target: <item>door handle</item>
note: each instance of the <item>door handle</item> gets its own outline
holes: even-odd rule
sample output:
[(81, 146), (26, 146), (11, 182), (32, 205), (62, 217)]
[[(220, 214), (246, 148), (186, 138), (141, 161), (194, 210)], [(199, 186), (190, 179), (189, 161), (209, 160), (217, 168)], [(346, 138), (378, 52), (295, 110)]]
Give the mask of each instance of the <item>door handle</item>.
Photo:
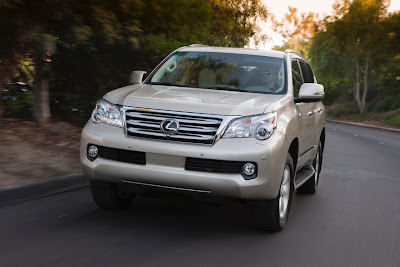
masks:
[(311, 116), (315, 113), (311, 111), (306, 114), (309, 116)]
[(323, 109), (321, 108), (319, 108), (313, 111), (321, 113)]

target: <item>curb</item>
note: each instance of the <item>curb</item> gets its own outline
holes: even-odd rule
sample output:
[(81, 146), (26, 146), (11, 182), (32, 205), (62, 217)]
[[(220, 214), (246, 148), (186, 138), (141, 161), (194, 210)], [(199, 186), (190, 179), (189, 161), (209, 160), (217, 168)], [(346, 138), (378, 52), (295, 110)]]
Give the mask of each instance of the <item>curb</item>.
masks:
[(89, 179), (83, 175), (69, 175), (55, 178), (44, 181), (9, 189), (0, 189), (0, 208), (36, 199), (58, 194), (83, 188), (89, 186)]
[(370, 128), (384, 130), (388, 131), (399, 132), (400, 134), (400, 129), (391, 128), (379, 126), (370, 125), (362, 123), (352, 122), (342, 121), (336, 120), (328, 119), (325, 121), (330, 122), (339, 123), (352, 125), (357, 126)]

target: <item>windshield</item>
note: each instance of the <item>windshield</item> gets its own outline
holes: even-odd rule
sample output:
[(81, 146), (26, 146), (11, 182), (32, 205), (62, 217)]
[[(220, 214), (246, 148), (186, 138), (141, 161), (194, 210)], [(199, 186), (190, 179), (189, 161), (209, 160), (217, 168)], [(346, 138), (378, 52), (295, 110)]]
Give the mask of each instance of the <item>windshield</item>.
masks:
[(171, 85), (186, 87), (206, 88), (224, 90), (240, 91), (257, 93), (276, 94), (281, 94), (285, 93), (285, 80), (283, 59), (263, 56), (224, 53), (206, 52), (178, 52), (173, 55), (151, 76), (147, 82), (148, 84)]

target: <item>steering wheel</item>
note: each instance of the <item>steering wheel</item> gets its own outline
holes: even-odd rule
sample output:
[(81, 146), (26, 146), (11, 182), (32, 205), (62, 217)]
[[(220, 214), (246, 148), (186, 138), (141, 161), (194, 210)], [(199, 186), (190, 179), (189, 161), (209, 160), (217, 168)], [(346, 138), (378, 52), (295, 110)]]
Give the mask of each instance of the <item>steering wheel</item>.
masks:
[(172, 72), (176, 69), (177, 65), (176, 60), (174, 60), (170, 65), (166, 67), (166, 71), (170, 73), (171, 72)]

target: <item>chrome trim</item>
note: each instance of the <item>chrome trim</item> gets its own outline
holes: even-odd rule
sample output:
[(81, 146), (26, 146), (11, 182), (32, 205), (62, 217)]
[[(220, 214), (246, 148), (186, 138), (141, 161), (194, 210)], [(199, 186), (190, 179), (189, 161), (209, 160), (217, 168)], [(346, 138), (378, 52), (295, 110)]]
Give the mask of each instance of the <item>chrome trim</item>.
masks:
[[(193, 121), (185, 119), (180, 119), (180, 117), (175, 117), (177, 121), (178, 118), (179, 120), (179, 122), (182, 123), (205, 124), (203, 123), (210, 124), (216, 124), (221, 122), (217, 120), (206, 120), (201, 118), (197, 118), (193, 116), (194, 119), (199, 119), (199, 121)], [(167, 117), (155, 116), (142, 115), (138, 112), (126, 112), (128, 113), (126, 115), (134, 117), (136, 113), (136, 117), (140, 119), (147, 119), (158, 120), (162, 121), (170, 119), (170, 118)]]
[[(184, 139), (191, 140), (195, 139), (200, 140), (212, 140), (215, 138), (213, 137), (209, 137), (200, 135), (188, 134), (189, 136), (178, 136), (171, 134), (167, 134), (155, 132), (147, 132), (136, 130), (133, 128), (128, 128), (128, 132), (133, 133), (141, 134), (150, 136), (163, 137), (167, 136), (172, 139)], [(193, 138), (191, 137), (190, 136), (193, 136)]]
[[(162, 121), (159, 123), (160, 129), (163, 133), (167, 135), (170, 134), (176, 134), (180, 128), (180, 124), (177, 120), (173, 119), (167, 119)], [(169, 128), (172, 123), (174, 123), (176, 124), (176, 128), (173, 129)], [(166, 122), (167, 124), (164, 127), (164, 125)], [(136, 125), (139, 126), (141, 125)]]
[(195, 192), (204, 193), (211, 193), (211, 191), (207, 190), (192, 189), (186, 188), (177, 187), (160, 185), (147, 183), (130, 181), (128, 180), (122, 180), (122, 182), (134, 184), (145, 186), (155, 187), (160, 188), (176, 190), (185, 191)]
[(298, 157), (300, 158), (301, 157), (316, 147), (314, 146), (313, 146), (309, 148)]
[[(131, 137), (160, 139), (164, 141), (168, 141), (188, 143), (208, 145), (212, 145), (221, 138), (221, 130), (226, 127), (228, 116), (209, 114), (184, 112), (144, 108), (124, 106), (121, 110), (123, 110), (124, 130), (125, 135)], [(167, 120), (176, 121), (180, 126), (179, 130), (175, 133), (171, 132), (163, 133), (159, 124)], [(230, 117), (228, 121), (232, 120)]]

